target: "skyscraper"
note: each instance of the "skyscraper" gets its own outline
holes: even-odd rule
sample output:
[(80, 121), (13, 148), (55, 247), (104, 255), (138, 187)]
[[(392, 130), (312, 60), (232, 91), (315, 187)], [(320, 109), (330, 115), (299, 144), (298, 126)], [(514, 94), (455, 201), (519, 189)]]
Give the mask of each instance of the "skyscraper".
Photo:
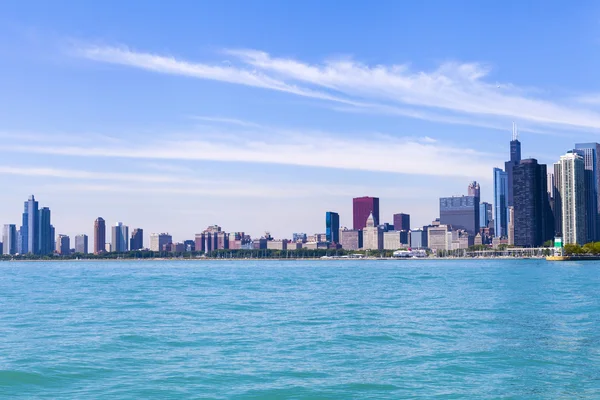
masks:
[(54, 229), (51, 223), (51, 213), (49, 207), (45, 207), (39, 210), (39, 226), (38, 233), (39, 237), (38, 241), (39, 245), (39, 249), (38, 254), (46, 255), (54, 252)]
[(512, 139), (510, 143), (510, 160), (505, 163), (505, 171), (507, 175), (507, 207), (513, 205), (513, 182), (512, 171), (513, 167), (519, 164), (521, 160), (521, 144), (518, 139), (518, 135), (517, 128), (515, 123), (513, 123), (513, 130)]
[(17, 253), (17, 248), (18, 236), (16, 225), (12, 224), (4, 225), (2, 238), (3, 248), (3, 254), (8, 255), (13, 255)]
[(558, 196), (560, 196), (561, 210), (561, 224), (563, 244), (585, 244), (587, 237), (585, 227), (586, 227), (585, 190), (585, 165), (584, 158), (575, 152), (570, 152), (565, 155), (561, 156), (559, 161), (555, 165), (555, 182), (558, 186)]
[(379, 225), (379, 198), (373, 197), (361, 197), (353, 199), (353, 230), (360, 230), (366, 227), (368, 217), (372, 214), (376, 226)]
[(99, 254), (105, 252), (106, 246), (106, 230), (105, 221), (102, 217), (98, 217), (95, 221), (94, 226), (94, 254)]
[(508, 182), (507, 173), (501, 169), (494, 167), (494, 211), (495, 209), (494, 218), (495, 237), (507, 237), (508, 219), (508, 207), (507, 203), (508, 189)]
[(480, 228), (484, 228), (488, 227), (493, 218), (492, 211), (492, 204), (485, 202), (481, 202), (480, 204), (479, 217), (480, 219), (479, 224)]
[(39, 250), (39, 212), (38, 203), (32, 194), (24, 204), (23, 223), (20, 230), (21, 234), (21, 253), (25, 254), (29, 253), (38, 254)]
[(138, 250), (143, 249), (143, 229), (137, 228), (133, 230), (130, 241), (130, 250)]
[(480, 186), (478, 182), (474, 181), (470, 183), (468, 189), (468, 195), (476, 197), (480, 199)]
[(369, 250), (379, 250), (383, 249), (383, 230), (376, 224), (374, 220), (374, 215), (370, 214), (367, 219), (365, 228), (363, 230), (363, 248)]
[(574, 146), (579, 154), (583, 156), (585, 169), (588, 176), (585, 177), (586, 203), (586, 229), (588, 242), (600, 240), (600, 175), (600, 143), (579, 143)]
[(326, 240), (331, 243), (339, 243), (339, 231), (340, 227), (339, 218), (339, 214), (334, 212), (328, 211), (326, 214)]
[(399, 213), (393, 215), (393, 220), (394, 230), (399, 231), (410, 231), (410, 214)]
[(514, 230), (514, 245), (524, 247), (535, 247), (540, 246), (547, 240), (552, 239), (554, 227), (548, 199), (547, 180), (547, 170), (546, 165), (541, 165), (534, 159), (526, 159), (513, 166), (513, 196), (514, 218), (511, 224)]
[(172, 243), (172, 236), (167, 233), (159, 233), (161, 234), (152, 233), (150, 236), (150, 250), (153, 251), (160, 252), (158, 251), (163, 251), (164, 246), (167, 244)]
[(70, 254), (70, 240), (69, 236), (61, 234), (59, 234), (57, 238), (56, 245), (56, 252), (62, 255), (66, 255)]
[(75, 252), (78, 253), (83, 254), (87, 254), (88, 252), (88, 236), (84, 234), (80, 234), (80, 235), (75, 236), (74, 242), (75, 246)]
[(124, 252), (128, 251), (128, 241), (129, 237), (128, 226), (124, 225), (122, 222), (118, 222), (115, 226), (112, 227), (112, 245), (111, 247), (113, 252)]
[(479, 198), (472, 196), (462, 196), (458, 197), (452, 197), (440, 198), (440, 224), (447, 225), (451, 225), (454, 230), (462, 229), (467, 231), (471, 235), (476, 235), (479, 230)]

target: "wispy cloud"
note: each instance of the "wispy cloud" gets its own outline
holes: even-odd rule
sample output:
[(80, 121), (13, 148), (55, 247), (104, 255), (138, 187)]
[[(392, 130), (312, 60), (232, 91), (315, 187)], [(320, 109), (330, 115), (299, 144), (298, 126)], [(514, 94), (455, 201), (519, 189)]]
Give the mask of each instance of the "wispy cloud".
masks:
[(406, 65), (367, 65), (351, 60), (335, 60), (313, 65), (296, 59), (272, 57), (269, 53), (253, 50), (224, 50), (235, 60), (233, 64), (193, 62), (169, 56), (134, 51), (125, 47), (90, 46), (78, 48), (78, 54), (92, 60), (128, 66), (166, 74), (180, 75), (256, 87), (334, 102), (374, 112), (394, 113), (415, 118), (441, 120), (462, 115), (455, 123), (470, 124), (469, 116), (477, 116), (476, 124), (482, 124), (481, 119), (516, 119), (543, 126), (553, 126), (563, 129), (574, 127), (589, 129), (600, 129), (600, 113), (588, 109), (541, 98), (538, 91), (521, 88), (509, 83), (494, 83), (487, 81), (491, 68), (481, 63), (464, 63), (448, 62), (431, 71), (414, 71)]
[(216, 123), (221, 124), (223, 123), (233, 125), (244, 127), (255, 128), (260, 128), (262, 125), (255, 123), (238, 119), (231, 118), (227, 118), (212, 116), (191, 116), (192, 119), (203, 121)]

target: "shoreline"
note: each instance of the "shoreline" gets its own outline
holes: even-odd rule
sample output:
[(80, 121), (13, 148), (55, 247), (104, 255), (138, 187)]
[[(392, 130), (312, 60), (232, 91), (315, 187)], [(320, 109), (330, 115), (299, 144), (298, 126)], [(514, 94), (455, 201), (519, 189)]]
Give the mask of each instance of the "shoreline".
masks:
[(434, 257), (412, 258), (334, 258), (282, 258), (144, 258), (98, 259), (77, 259), (23, 260), (0, 260), (0, 263), (7, 262), (23, 262), (30, 263), (49, 262), (53, 263), (58, 262), (132, 262), (165, 261), (175, 261), (179, 262), (188, 261), (200, 262), (231, 261), (441, 261), (464, 260), (478, 261), (485, 260), (545, 260), (547, 257), (505, 257), (499, 256), (497, 257)]

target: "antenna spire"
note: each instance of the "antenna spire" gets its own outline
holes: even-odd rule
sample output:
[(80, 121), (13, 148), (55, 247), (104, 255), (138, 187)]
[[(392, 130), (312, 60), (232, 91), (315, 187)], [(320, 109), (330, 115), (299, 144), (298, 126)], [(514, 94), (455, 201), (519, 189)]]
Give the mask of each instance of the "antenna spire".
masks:
[(516, 123), (513, 120), (512, 127), (512, 140), (514, 141), (518, 140), (518, 132)]

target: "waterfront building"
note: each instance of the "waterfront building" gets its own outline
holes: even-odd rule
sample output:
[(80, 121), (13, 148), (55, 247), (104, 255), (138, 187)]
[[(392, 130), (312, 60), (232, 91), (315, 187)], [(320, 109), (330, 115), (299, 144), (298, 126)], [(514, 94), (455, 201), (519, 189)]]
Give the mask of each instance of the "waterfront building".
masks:
[(441, 224), (438, 226), (434, 226), (428, 227), (427, 232), (427, 237), (428, 247), (433, 251), (437, 251), (441, 250), (445, 251), (449, 249), (448, 244), (448, 233), (452, 234), (448, 225)]
[(339, 243), (339, 231), (340, 225), (339, 218), (339, 214), (334, 212), (328, 211), (326, 214), (326, 241), (332, 243)]
[(152, 233), (150, 236), (150, 250), (153, 251), (157, 252), (162, 251), (164, 245), (168, 244), (173, 242), (172, 237), (170, 234), (166, 233)]
[(343, 249), (348, 250), (360, 250), (363, 246), (363, 235), (362, 230), (351, 230), (344, 227), (340, 229), (340, 243)]
[(119, 222), (114, 226), (112, 228), (112, 250), (115, 252), (127, 252), (128, 250), (129, 228), (121, 222)]
[(183, 243), (185, 248), (184, 252), (194, 252), (195, 250), (195, 241), (193, 240), (185, 240)]
[(448, 232), (448, 236), (451, 236), (452, 240), (450, 248), (453, 250), (465, 250), (474, 245), (474, 236), (463, 230)]
[(508, 192), (508, 182), (507, 173), (501, 169), (495, 167), (493, 171), (494, 175), (494, 230), (495, 236), (500, 237), (507, 237), (508, 219), (508, 206), (507, 202)]
[(510, 206), (509, 208), (508, 206), (508, 245), (515, 245), (515, 219), (514, 206)]
[(84, 234), (79, 234), (81, 235), (76, 235), (74, 240), (75, 248), (75, 253), (86, 254), (88, 253), (88, 236)]
[(401, 242), (400, 235), (400, 231), (390, 231), (386, 232), (383, 232), (383, 250), (397, 250), (405, 246)]
[(474, 181), (470, 183), (468, 187), (468, 196), (472, 196), (477, 198), (480, 199), (480, 186), (478, 182)]
[(394, 230), (400, 231), (404, 230), (405, 231), (410, 231), (410, 215), (408, 214), (402, 213), (398, 213), (393, 215), (393, 220)]
[(574, 152), (570, 152), (565, 155), (561, 156), (559, 161), (555, 165), (555, 182), (558, 186), (558, 195), (560, 196), (561, 210), (561, 216), (562, 240), (564, 244), (585, 244), (587, 238), (586, 227), (585, 165), (584, 158), (580, 155)]
[(506, 207), (513, 206), (513, 193), (514, 189), (513, 176), (513, 167), (517, 165), (521, 162), (521, 144), (518, 138), (518, 134), (516, 124), (513, 123), (513, 132), (512, 139), (510, 143), (510, 160), (505, 163), (505, 171), (507, 175), (507, 202)]
[(18, 233), (15, 224), (6, 224), (3, 228), (2, 241), (3, 245), (2, 250), (2, 254), (7, 255), (15, 255), (18, 251)]
[(268, 241), (266, 238), (263, 237), (259, 239), (253, 239), (251, 243), (252, 249), (259, 250), (267, 249), (267, 245)]
[(267, 241), (267, 249), (274, 250), (287, 250), (287, 240), (269, 240), (271, 241)]
[(61, 255), (69, 255), (70, 253), (70, 239), (68, 235), (59, 234), (57, 238), (56, 245), (56, 252)]
[(475, 246), (479, 246), (483, 245), (483, 239), (481, 233), (477, 233), (477, 234), (474, 239), (474, 244)]
[(22, 218), (22, 225), (20, 229), (21, 237), (21, 253), (24, 254), (30, 253), (35, 254), (39, 254), (39, 212), (38, 203), (32, 194), (24, 204), (24, 210)]
[(586, 172), (585, 181), (586, 203), (586, 225), (587, 241), (590, 242), (600, 240), (600, 159), (600, 143), (577, 143), (575, 148), (579, 154), (583, 156), (584, 160), (584, 165)]
[(366, 197), (353, 198), (353, 230), (360, 230), (366, 227), (367, 220), (372, 214), (375, 226), (378, 226), (380, 222), (379, 215), (379, 198), (364, 196)]
[(374, 216), (371, 213), (367, 219), (365, 228), (363, 230), (363, 248), (367, 250), (383, 250), (383, 236), (384, 232), (375, 222)]
[(456, 196), (454, 197), (448, 197), (440, 198), (440, 224), (452, 226), (454, 230), (465, 230), (474, 236), (479, 230), (479, 198), (472, 196)]
[(481, 202), (479, 208), (479, 225), (480, 229), (489, 227), (493, 219), (492, 206), (493, 205), (487, 202)]
[(410, 247), (413, 249), (422, 249), (428, 247), (427, 234), (427, 229), (416, 229), (410, 231)]
[(307, 242), (302, 245), (302, 248), (310, 250), (324, 249), (328, 249), (328, 247), (329, 247), (327, 242)]
[(54, 239), (55, 235), (54, 228), (51, 224), (51, 212), (48, 207), (44, 207), (39, 210), (38, 237), (38, 251), (35, 253), (43, 255), (52, 254), (54, 251)]
[(547, 170), (546, 165), (541, 165), (534, 159), (524, 159), (517, 165), (513, 165), (513, 193), (514, 221), (512, 225), (514, 232), (514, 245), (520, 247), (540, 247), (544, 242), (553, 238), (554, 234), (554, 228), (548, 199), (547, 180)]
[(94, 246), (93, 250), (94, 254), (99, 254), (107, 250), (105, 246), (106, 240), (106, 230), (105, 221), (102, 217), (98, 217), (94, 223)]
[(143, 229), (139, 228), (135, 228), (137, 229), (134, 229), (131, 235), (130, 242), (130, 247), (129, 245), (130, 250), (140, 250), (144, 248), (143, 243)]

